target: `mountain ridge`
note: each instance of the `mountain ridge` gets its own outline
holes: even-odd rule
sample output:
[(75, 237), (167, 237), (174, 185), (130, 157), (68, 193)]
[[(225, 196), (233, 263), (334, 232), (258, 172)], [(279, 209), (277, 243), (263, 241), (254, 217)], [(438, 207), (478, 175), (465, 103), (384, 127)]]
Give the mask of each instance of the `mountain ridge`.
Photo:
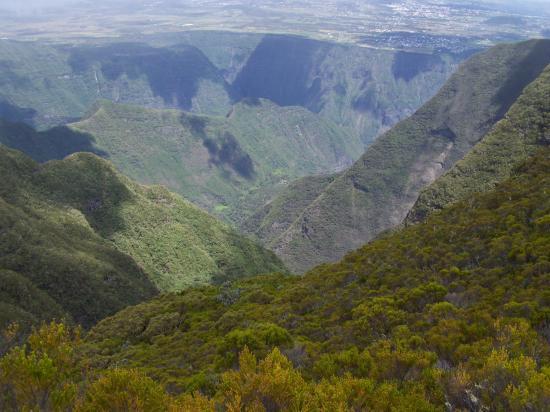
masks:
[(550, 42), (546, 40), (535, 40), (523, 43), (498, 46), (474, 56), (462, 65), (435, 97), (408, 119), (403, 121), (377, 140), (353, 166), (336, 177), (281, 235), (261, 239), (264, 243), (270, 245), (292, 270), (304, 271), (316, 264), (336, 259), (382, 232), (400, 223), (414, 203), (420, 190), (429, 184), (468, 152), (506, 112), (525, 86), (535, 79), (550, 62)]
[(550, 141), (547, 118), (550, 112), (550, 64), (537, 79), (525, 88), (522, 94), (512, 106), (503, 119), (496, 123), (492, 130), (462, 159), (455, 164), (448, 172), (420, 192), (419, 197), (405, 219), (406, 224), (420, 221), (435, 210), (442, 209), (448, 205), (464, 199), (475, 192), (481, 192), (489, 190), (509, 176), (513, 168), (530, 156), (541, 146), (548, 145)]

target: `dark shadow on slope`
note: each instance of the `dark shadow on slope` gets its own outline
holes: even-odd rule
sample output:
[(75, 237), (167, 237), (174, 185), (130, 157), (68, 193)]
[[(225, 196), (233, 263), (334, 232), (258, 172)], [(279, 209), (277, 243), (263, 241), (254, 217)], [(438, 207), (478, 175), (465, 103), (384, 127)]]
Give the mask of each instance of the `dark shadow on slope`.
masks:
[(249, 154), (244, 151), (235, 137), (230, 132), (226, 132), (216, 140), (205, 136), (203, 139), (203, 145), (208, 151), (210, 156), (209, 163), (216, 165), (225, 165), (229, 166), (238, 174), (246, 179), (251, 179), (255, 176), (255, 172), (253, 162)]
[(108, 157), (108, 154), (104, 151), (95, 147), (95, 139), (91, 134), (79, 132), (65, 126), (56, 127), (43, 132), (38, 132), (26, 124), (22, 123), (16, 123), (0, 119), (0, 143), (23, 152), (37, 161), (42, 162), (55, 159), (62, 159), (71, 154), (77, 152), (90, 152), (102, 157)]
[(14, 122), (23, 122), (32, 125), (34, 124), (34, 119), (37, 114), (37, 110), (30, 108), (23, 108), (12, 104), (4, 100), (0, 100), (0, 118), (8, 120)]
[(513, 65), (514, 69), (512, 73), (504, 83), (495, 97), (493, 103), (499, 105), (500, 107), (497, 113), (497, 118), (502, 118), (517, 99), (525, 87), (536, 79), (548, 64), (550, 64), (550, 40), (538, 40), (529, 53), (522, 61), (517, 64)]
[(31, 82), (30, 82), (29, 78), (17, 74), (14, 70), (17, 66), (15, 62), (7, 60), (0, 60), (0, 87), (7, 85), (14, 87), (25, 86), (29, 86)]
[(322, 90), (320, 77), (316, 76), (315, 70), (318, 63), (331, 46), (318, 41), (292, 36), (267, 35), (256, 48), (239, 74), (233, 84), (232, 99), (237, 102), (243, 98), (266, 98), (282, 106), (303, 106), (314, 112), (319, 112), (322, 108), (321, 94)]
[(61, 161), (47, 162), (35, 177), (39, 187), (44, 191), (44, 195), (56, 200), (62, 205), (70, 205), (83, 213), (91, 227), (99, 233), (103, 238), (109, 238), (117, 232), (125, 228), (125, 221), (121, 214), (121, 208), (125, 202), (132, 201), (134, 197), (127, 184), (111, 163), (90, 153), (78, 153)]
[(363, 89), (358, 97), (353, 100), (352, 105), (353, 109), (359, 112), (365, 113), (366, 112), (371, 112), (378, 116), (381, 114), (381, 109), (378, 104), (378, 101), (376, 97), (376, 91), (374, 87), (370, 85)]
[(192, 99), (197, 95), (200, 79), (207, 79), (220, 83), (228, 90), (228, 86), (218, 70), (201, 51), (194, 47), (185, 45), (169, 48), (155, 48), (144, 44), (132, 43), (119, 43), (98, 47), (80, 47), (70, 49), (69, 63), (75, 72), (82, 73), (88, 70), (95, 65), (99, 65), (105, 78), (114, 81), (124, 75), (133, 80), (145, 75), (153, 93), (162, 98), (167, 105), (181, 108), (185, 110), (190, 110), (192, 106)]
[(419, 53), (399, 51), (400, 52), (395, 53), (394, 59), (392, 65), (392, 72), (395, 78), (404, 80), (408, 82), (420, 74), (434, 69), (435, 68), (444, 64), (443, 59), (438, 55), (423, 53)]
[(182, 113), (180, 117), (180, 122), (184, 127), (189, 129), (193, 133), (201, 138), (205, 138), (206, 134), (205, 128), (207, 122), (205, 118), (200, 116), (187, 113)]

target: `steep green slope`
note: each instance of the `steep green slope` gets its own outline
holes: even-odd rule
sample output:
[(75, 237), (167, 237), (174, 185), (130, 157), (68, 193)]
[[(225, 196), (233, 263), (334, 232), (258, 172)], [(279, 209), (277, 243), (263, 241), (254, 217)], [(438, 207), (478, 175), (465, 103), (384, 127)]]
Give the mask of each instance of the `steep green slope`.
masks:
[(501, 45), (474, 56), (457, 71), (436, 96), (412, 116), (378, 139), (352, 167), (337, 177), (299, 216), (289, 229), (275, 239), (264, 239), (292, 270), (303, 271), (318, 263), (336, 260), (352, 249), (371, 239), (379, 233), (400, 223), (415, 202), (421, 189), (430, 184), (459, 160), (502, 118), (527, 85), (538, 77), (550, 61), (550, 41), (540, 40), (510, 45)]
[(4, 315), (2, 320), (15, 318), (34, 321), (67, 315), (77, 322), (88, 326), (130, 304), (136, 304), (155, 294), (157, 290), (180, 290), (191, 285), (225, 281), (236, 277), (284, 270), (283, 266), (273, 253), (250, 241), (183, 199), (161, 187), (144, 187), (132, 182), (118, 173), (110, 163), (92, 154), (78, 153), (60, 161), (53, 161), (40, 165), (20, 153), (0, 146), (0, 165), (2, 169), (0, 231), (0, 267), (5, 281), (0, 289), (1, 302), (13, 315)]
[(285, 270), (273, 253), (239, 235), (232, 229), (178, 196), (159, 186), (145, 187), (132, 182), (117, 172), (111, 164), (91, 154), (79, 153), (60, 161), (45, 163), (41, 183), (59, 201), (82, 211), (97, 232), (114, 243), (118, 249), (132, 256), (145, 270), (151, 279), (160, 290), (180, 290), (191, 285), (222, 281), (236, 277)]
[(154, 295), (156, 291), (144, 272), (133, 259), (117, 250), (113, 245), (94, 232), (81, 212), (64, 204), (56, 203), (41, 182), (46, 169), (18, 152), (0, 146), (0, 166), (2, 178), (0, 184), (0, 298), (2, 313), (0, 321), (4, 327), (8, 321), (19, 320), (27, 324), (48, 319), (66, 317), (84, 325), (88, 326), (128, 305), (138, 303)]
[(407, 217), (407, 222), (413, 222), (421, 220), (434, 210), (438, 210), (452, 203), (465, 199), (473, 193), (486, 191), (492, 188), (498, 183), (508, 178), (513, 168), (535, 152), (542, 145), (550, 145), (550, 66), (547, 66), (539, 78), (527, 87), (505, 116), (471, 151), (448, 172), (439, 178), (432, 184), (421, 192), (417, 201)]
[(295, 222), (306, 207), (314, 201), (325, 188), (329, 184), (335, 179), (336, 175), (321, 175), (319, 176), (309, 176), (293, 181), (278, 194), (272, 201), (261, 207), (251, 216), (243, 222), (241, 228), (244, 232), (266, 241), (266, 246), (271, 247), (269, 240), (275, 239), (284, 232)]
[(125, 174), (143, 183), (161, 183), (182, 194), (187, 198), (207, 209), (238, 221), (249, 211), (259, 207), (288, 181), (306, 175), (341, 170), (350, 165), (361, 151), (362, 144), (349, 136), (340, 128), (301, 107), (280, 107), (268, 101), (250, 99), (235, 105), (227, 117), (215, 117), (197, 116), (174, 110), (154, 110), (102, 101), (88, 118), (69, 126), (38, 133), (25, 126), (0, 122), (0, 142), (22, 150), (39, 160), (64, 157), (73, 149), (81, 151), (92, 151), (107, 157)]
[[(94, 364), (104, 367), (114, 364), (140, 368), (169, 387), (171, 391), (202, 389), (209, 393), (216, 392), (219, 373), (236, 365), (237, 354), (245, 345), (260, 357), (277, 345), (307, 379), (329, 378), (331, 382), (345, 374), (368, 379), (368, 392), (384, 388), (398, 397), (411, 390), (433, 406), (422, 410), (445, 410), (447, 402), (457, 409), (511, 410), (511, 405), (530, 404), (536, 411), (545, 404), (550, 360), (547, 325), (550, 303), (548, 294), (550, 231), (550, 151), (545, 147), (512, 174), (512, 178), (492, 192), (471, 196), (468, 200), (430, 216), (425, 223), (409, 227), (375, 241), (350, 254), (337, 264), (323, 265), (300, 277), (288, 278), (277, 276), (247, 279), (223, 286), (194, 289), (178, 295), (167, 295), (125, 310), (99, 323), (88, 335), (88, 352)], [(360, 403), (365, 395), (356, 394), (351, 401)], [(377, 409), (370, 402), (360, 410)]]
[(456, 68), (461, 56), (438, 54), (408, 53), (341, 45), (292, 36), (266, 35), (250, 55), (232, 85), (233, 97), (267, 98), (283, 106), (302, 106), (352, 131), (367, 146), (381, 133), (415, 111), (419, 106), (432, 97)]

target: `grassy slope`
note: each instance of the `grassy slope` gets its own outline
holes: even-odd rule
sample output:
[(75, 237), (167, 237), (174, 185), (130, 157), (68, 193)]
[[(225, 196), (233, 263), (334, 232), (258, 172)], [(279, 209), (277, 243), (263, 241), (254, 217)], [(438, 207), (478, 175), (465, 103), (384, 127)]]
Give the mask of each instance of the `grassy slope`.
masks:
[(264, 100), (237, 104), (227, 118), (195, 116), (176, 111), (161, 111), (120, 105), (104, 102), (91, 117), (70, 126), (75, 133), (90, 136), (95, 148), (107, 153), (110, 159), (120, 170), (138, 181), (149, 183), (162, 183), (203, 207), (238, 221), (247, 210), (253, 210), (287, 181), (306, 175), (344, 169), (360, 151), (361, 143), (349, 138), (342, 130), (302, 108), (282, 108)]
[(277, 238), (266, 240), (292, 270), (303, 271), (315, 264), (338, 259), (348, 251), (359, 246), (383, 231), (401, 222), (415, 202), (420, 190), (431, 183), (464, 156), (504, 115), (526, 86), (540, 74), (550, 60), (550, 41), (532, 41), (525, 43), (498, 46), (473, 57), (458, 70), (436, 96), (412, 116), (378, 139), (354, 165), (330, 184), (299, 216), (289, 229)]
[(130, 304), (136, 304), (152, 296), (156, 291), (144, 272), (130, 257), (120, 252), (110, 243), (94, 232), (81, 212), (64, 204), (57, 203), (39, 182), (46, 169), (18, 152), (0, 146), (0, 164), (2, 179), (0, 183), (0, 262), (1, 274), (0, 299), (2, 303), (2, 323), (17, 319), (30, 323), (51, 318), (67, 317), (88, 326)]
[[(430, 216), (425, 223), (409, 227), (375, 241), (348, 255), (340, 263), (320, 266), (302, 277), (290, 278), (275, 276), (242, 280), (230, 286), (193, 289), (177, 295), (167, 295), (125, 310), (97, 325), (88, 336), (90, 355), (98, 365), (122, 364), (142, 369), (174, 390), (214, 389), (218, 373), (234, 366), (237, 352), (245, 345), (261, 356), (274, 346), (280, 346), (306, 377), (318, 378), (347, 373), (373, 379), (377, 384), (391, 381), (405, 388), (415, 387), (443, 410), (446, 400), (458, 405), (469, 400), (468, 390), (483, 402), (491, 402), (492, 391), (483, 390), (483, 368), (500, 367), (492, 357), (493, 350), (505, 350), (514, 360), (523, 355), (537, 359), (537, 369), (548, 365), (550, 348), (544, 334), (548, 313), (548, 262), (550, 204), (548, 199), (550, 160), (550, 151), (544, 148), (512, 174), (512, 178), (492, 192), (471, 196), (468, 200)], [(499, 369), (506, 388), (508, 375)], [(460, 375), (464, 378), (458, 386), (452, 384)]]
[(420, 221), (434, 210), (438, 210), (452, 203), (465, 199), (473, 193), (486, 191), (492, 188), (498, 183), (508, 178), (513, 168), (535, 152), (542, 145), (548, 145), (550, 141), (550, 130), (548, 125), (550, 117), (550, 66), (547, 66), (539, 78), (527, 87), (517, 101), (510, 109), (504, 118), (496, 124), (492, 131), (485, 136), (470, 152), (449, 171), (420, 193), (419, 197), (407, 218), (407, 222)]

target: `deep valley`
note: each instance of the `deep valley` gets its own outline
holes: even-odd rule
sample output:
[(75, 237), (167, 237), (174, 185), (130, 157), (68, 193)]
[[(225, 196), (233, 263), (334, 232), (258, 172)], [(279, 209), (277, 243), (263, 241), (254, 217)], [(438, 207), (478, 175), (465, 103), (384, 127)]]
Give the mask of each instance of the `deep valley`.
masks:
[(550, 403), (550, 65), (549, 10), (543, 1), (480, 0), (254, 1), (159, 0), (149, 1), (30, 0), (25, 3), (8, 0), (0, 6), (0, 255), (0, 411), (79, 412), (277, 412), (282, 411), (546, 412)]

